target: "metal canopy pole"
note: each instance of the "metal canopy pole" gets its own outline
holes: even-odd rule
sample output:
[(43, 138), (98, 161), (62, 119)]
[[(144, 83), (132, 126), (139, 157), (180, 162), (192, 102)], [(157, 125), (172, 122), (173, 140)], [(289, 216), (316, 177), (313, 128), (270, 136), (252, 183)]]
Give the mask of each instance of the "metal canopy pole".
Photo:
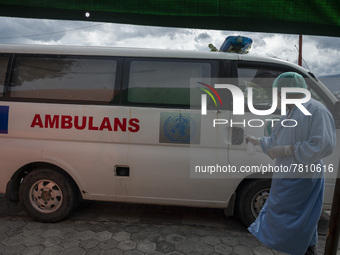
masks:
[(300, 33), (299, 38), (299, 50), (298, 61), (298, 65), (301, 66), (302, 66), (302, 36)]
[(336, 255), (338, 246), (340, 227), (340, 158), (339, 161), (337, 176), (334, 193), (333, 198), (331, 213), (327, 236), (325, 249), (324, 254), (327, 255)]

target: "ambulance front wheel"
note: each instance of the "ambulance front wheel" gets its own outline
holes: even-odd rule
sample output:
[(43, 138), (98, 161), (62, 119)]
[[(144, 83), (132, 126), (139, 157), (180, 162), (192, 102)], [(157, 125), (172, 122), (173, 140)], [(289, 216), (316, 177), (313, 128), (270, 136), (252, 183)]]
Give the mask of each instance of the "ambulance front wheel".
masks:
[(255, 220), (259, 214), (264, 204), (268, 198), (271, 185), (271, 179), (250, 179), (244, 181), (238, 189), (236, 195), (236, 199), (235, 210), (236, 214), (242, 223), (248, 228)]
[(26, 175), (21, 184), (19, 190), (20, 203), (26, 213), (35, 220), (42, 222), (57, 222), (67, 217), (75, 208), (79, 197), (75, 185), (69, 177), (54, 169), (46, 168), (41, 168), (33, 170)]

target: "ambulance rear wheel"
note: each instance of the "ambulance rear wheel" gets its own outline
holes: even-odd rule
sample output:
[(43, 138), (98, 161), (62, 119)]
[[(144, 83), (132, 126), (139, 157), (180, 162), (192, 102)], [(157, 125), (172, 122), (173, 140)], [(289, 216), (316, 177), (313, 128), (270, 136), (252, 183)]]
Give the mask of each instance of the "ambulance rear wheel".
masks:
[(236, 214), (242, 223), (247, 227), (248, 227), (254, 222), (261, 210), (269, 195), (271, 184), (271, 179), (250, 179), (243, 182), (237, 191), (236, 198), (235, 210)]
[(78, 193), (75, 185), (69, 177), (56, 170), (48, 168), (40, 168), (33, 170), (26, 175), (21, 184), (19, 190), (20, 203), (25, 212), (34, 219), (41, 222), (57, 222), (67, 217), (76, 207), (78, 199)]

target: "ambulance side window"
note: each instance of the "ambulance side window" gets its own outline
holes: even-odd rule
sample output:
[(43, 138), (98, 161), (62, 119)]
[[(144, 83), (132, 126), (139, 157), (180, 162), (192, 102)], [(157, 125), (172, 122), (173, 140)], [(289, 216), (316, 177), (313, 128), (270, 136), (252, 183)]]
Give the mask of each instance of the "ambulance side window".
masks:
[(334, 77), (328, 78), (330, 77), (320, 78), (319, 76), (319, 80), (328, 87), (335, 97), (339, 100), (340, 100), (340, 90), (339, 79), (338, 77)]
[(285, 71), (272, 69), (265, 67), (238, 67), (238, 84), (243, 93), (247, 100), (248, 92), (249, 88), (252, 88), (253, 94), (253, 104), (256, 109), (269, 109), (272, 104), (272, 86), (273, 82), (280, 74)]
[(190, 90), (190, 86), (191, 78), (210, 78), (212, 74), (212, 66), (210, 62), (192, 61), (184, 61), (168, 60), (134, 60), (130, 62), (130, 70), (128, 84), (127, 97), (126, 99), (128, 104), (143, 104), (147, 106), (167, 106), (190, 107), (190, 92), (197, 92), (197, 98), (200, 98), (200, 91)]
[[(248, 93), (248, 89), (251, 87), (253, 91), (253, 104), (256, 109), (269, 109), (272, 104), (272, 85), (274, 80), (282, 73), (289, 71), (295, 71), (293, 70), (286, 70), (277, 68), (263, 67), (259, 67), (239, 66), (237, 70), (238, 70), (238, 84), (243, 92), (246, 100)], [(325, 103), (316, 91), (312, 88), (315, 83), (311, 78), (305, 78), (308, 90), (311, 92), (311, 97), (316, 100), (326, 105)]]
[(312, 98), (318, 101), (326, 106), (328, 105), (325, 102), (316, 91), (312, 88), (312, 87), (314, 83), (314, 87), (318, 86), (319, 85), (315, 85), (315, 81), (313, 81), (313, 80), (309, 78), (305, 78), (305, 80), (307, 84), (308, 90), (310, 91), (311, 95)]
[(10, 83), (10, 97), (29, 100), (57, 100), (73, 102), (90, 102), (109, 103), (113, 99), (116, 73), (117, 62), (112, 59), (79, 57), (59, 57), (49, 56), (39, 57), (21, 56), (16, 59), (11, 85)]
[(4, 88), (5, 82), (5, 81), (7, 70), (8, 62), (9, 58), (7, 57), (0, 57), (0, 97), (2, 97), (4, 95), (5, 91), (4, 92), (5, 86)]

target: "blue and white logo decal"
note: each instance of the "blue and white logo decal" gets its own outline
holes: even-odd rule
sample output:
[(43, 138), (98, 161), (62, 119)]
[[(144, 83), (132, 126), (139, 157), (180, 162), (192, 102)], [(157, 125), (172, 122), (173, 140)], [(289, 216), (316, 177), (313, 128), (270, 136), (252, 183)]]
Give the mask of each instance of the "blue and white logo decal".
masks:
[(196, 114), (171, 113), (170, 113), (161, 113), (160, 133), (160, 137), (159, 142), (162, 143), (169, 143), (196, 144), (200, 144), (200, 116)]
[(8, 124), (9, 110), (9, 106), (0, 106), (0, 134), (8, 134)]

